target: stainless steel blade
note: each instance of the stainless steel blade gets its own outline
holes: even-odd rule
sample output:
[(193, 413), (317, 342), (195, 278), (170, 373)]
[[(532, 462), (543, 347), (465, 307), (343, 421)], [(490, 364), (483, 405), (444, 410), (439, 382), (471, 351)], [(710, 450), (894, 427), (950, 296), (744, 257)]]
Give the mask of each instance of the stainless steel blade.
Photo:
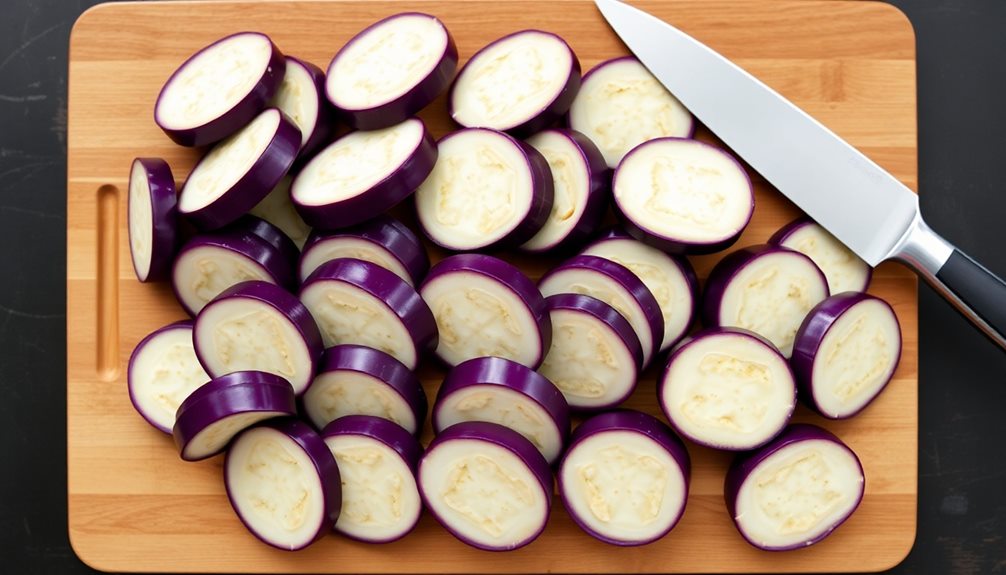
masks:
[(919, 216), (917, 196), (895, 178), (819, 122), (756, 78), (721, 55), (678, 29), (643, 11), (616, 0), (594, 0), (611, 26), (640, 61), (703, 123), (781, 192), (870, 264), (875, 265), (898, 254)]

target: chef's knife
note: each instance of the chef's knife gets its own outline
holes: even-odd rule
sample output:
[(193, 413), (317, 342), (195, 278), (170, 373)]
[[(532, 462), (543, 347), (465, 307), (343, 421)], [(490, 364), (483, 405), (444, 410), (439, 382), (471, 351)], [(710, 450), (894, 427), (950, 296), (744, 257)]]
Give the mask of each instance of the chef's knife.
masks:
[(917, 196), (899, 181), (801, 109), (715, 51), (667, 23), (643, 11), (617, 0), (595, 0), (599, 10), (621, 39), (654, 76), (702, 122), (783, 194), (872, 266), (892, 258), (911, 267), (997, 344), (1006, 349), (1006, 283), (930, 229), (921, 216)]

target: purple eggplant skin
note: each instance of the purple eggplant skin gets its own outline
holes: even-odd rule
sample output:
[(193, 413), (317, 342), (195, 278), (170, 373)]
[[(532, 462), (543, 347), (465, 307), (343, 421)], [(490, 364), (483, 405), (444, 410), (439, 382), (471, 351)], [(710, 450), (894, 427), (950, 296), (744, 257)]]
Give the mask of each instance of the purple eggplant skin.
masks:
[(399, 221), (385, 214), (381, 214), (358, 225), (332, 232), (312, 230), (304, 244), (299, 270), (301, 281), (305, 280), (310, 274), (305, 268), (303, 263), (309, 251), (317, 245), (336, 238), (349, 237), (364, 240), (381, 247), (400, 263), (412, 280), (413, 284), (418, 286), (429, 270), (430, 260), (425, 248), (413, 231)]
[[(225, 138), (247, 124), (266, 107), (267, 102), (274, 96), (280, 85), (286, 69), (286, 60), (276, 45), (264, 34), (257, 32), (239, 32), (220, 39), (201, 49), (186, 60), (169, 78), (160, 91), (154, 111), (154, 119), (158, 126), (178, 145), (192, 147), (202, 146), (214, 143)], [(163, 121), (159, 112), (159, 104), (166, 88), (189, 62), (211, 48), (240, 36), (255, 35), (265, 37), (270, 43), (272, 49), (269, 61), (262, 77), (245, 97), (224, 114), (200, 126), (180, 129), (167, 127)]]
[[(783, 246), (783, 243), (792, 235), (808, 225), (819, 225), (808, 216), (801, 216), (785, 225), (774, 233), (767, 241), (768, 244)], [(865, 292), (871, 282), (874, 268), (867, 265), (867, 274), (864, 283), (858, 291)]]
[[(652, 440), (669, 453), (680, 468), (684, 478), (684, 491), (686, 501), (689, 492), (691, 469), (690, 457), (684, 444), (668, 426), (655, 417), (635, 410), (619, 409), (595, 415), (583, 422), (574, 430), (564, 456), (560, 463), (558, 476), (562, 477), (566, 458), (582, 441), (596, 434), (614, 431), (623, 431), (641, 434)], [(602, 541), (616, 546), (635, 546), (648, 544), (663, 537), (677, 525), (684, 513), (686, 505), (682, 505), (681, 511), (664, 531), (653, 537), (643, 540), (635, 541), (616, 539), (595, 531), (575, 513), (568, 513), (574, 522), (585, 532)], [(560, 480), (559, 494), (564, 506), (567, 510), (571, 509)]]
[(899, 338), (898, 344), (897, 357), (890, 372), (886, 374), (884, 383), (868, 401), (856, 411), (838, 416), (825, 412), (819, 405), (815, 398), (813, 381), (813, 367), (820, 346), (831, 327), (843, 314), (854, 306), (865, 301), (877, 301), (888, 309), (898, 325), (899, 334), (901, 330), (897, 316), (888, 302), (868, 294), (857, 292), (844, 292), (825, 299), (810, 311), (796, 333), (791, 360), (791, 365), (796, 378), (800, 397), (806, 405), (824, 417), (832, 420), (852, 418), (871, 404), (883, 391), (889, 383), (899, 364), (903, 349)]
[[(277, 412), (292, 416), (296, 415), (296, 404), (292, 386), (282, 377), (260, 371), (236, 371), (217, 377), (194, 391), (178, 408), (172, 434), (182, 458), (187, 461), (196, 461), (216, 454), (210, 454), (205, 457), (194, 457), (186, 453), (186, 445), (208, 426), (222, 419), (236, 414), (258, 412)], [(221, 452), (227, 446), (221, 446)]]
[(701, 312), (703, 324), (708, 327), (714, 327), (722, 325), (719, 317), (720, 307), (724, 294), (732, 279), (747, 265), (759, 257), (772, 253), (785, 253), (797, 258), (804, 258), (818, 273), (827, 293), (827, 281), (824, 275), (808, 256), (790, 249), (768, 244), (759, 244), (734, 251), (722, 258), (711, 271), (705, 284)]
[(291, 56), (286, 56), (287, 69), (294, 65), (304, 70), (311, 79), (316, 91), (314, 96), (317, 100), (318, 117), (310, 130), (302, 130), (302, 141), (300, 151), (295, 165), (302, 164), (314, 154), (324, 143), (328, 142), (335, 129), (336, 123), (335, 113), (324, 96), (325, 86), (325, 73), (317, 66), (304, 60)]
[(479, 251), (520, 246), (540, 231), (549, 217), (554, 201), (554, 184), (550, 167), (546, 159), (539, 152), (529, 145), (503, 132), (486, 128), (464, 128), (443, 136), (437, 143), (438, 149), (445, 141), (463, 134), (475, 132), (484, 132), (505, 139), (518, 148), (523, 155), (531, 175), (531, 203), (521, 221), (501, 238), (480, 245), (461, 248), (431, 234), (423, 223), (422, 213), (417, 214), (420, 226), (428, 239), (435, 244), (450, 251)]
[(449, 95), (449, 112), (453, 120), (464, 127), (490, 127), (490, 126), (469, 126), (461, 123), (456, 116), (454, 102), (458, 79), (462, 77), (467, 66), (489, 53), (498, 44), (521, 35), (532, 35), (546, 36), (556, 39), (564, 45), (569, 52), (571, 59), (569, 74), (563, 86), (554, 99), (526, 120), (512, 126), (491, 126), (491, 127), (511, 134), (517, 137), (527, 137), (557, 123), (569, 110), (581, 85), (581, 66), (575, 53), (565, 40), (553, 33), (540, 30), (530, 29), (510, 33), (488, 44), (472, 55), (455, 80)]
[(444, 429), (439, 408), (450, 395), (471, 386), (501, 386), (525, 396), (536, 403), (547, 413), (554, 423), (560, 435), (560, 444), (565, 445), (569, 436), (571, 424), (569, 405), (560, 391), (545, 377), (522, 364), (501, 357), (481, 357), (465, 361), (450, 369), (439, 388), (432, 415), (434, 433), (441, 433)]
[(436, 321), (430, 308), (413, 287), (392, 272), (372, 263), (352, 258), (341, 258), (323, 264), (305, 280), (301, 289), (301, 293), (315, 283), (325, 281), (335, 281), (344, 282), (364, 290), (385, 304), (402, 322), (412, 337), (416, 346), (417, 356), (421, 356), (424, 351), (435, 349), (439, 340), (439, 336)]
[[(678, 343), (687, 333), (697, 318), (700, 299), (700, 291), (698, 278), (691, 263), (685, 256), (672, 254), (664, 252), (677, 268), (686, 282), (692, 303), (689, 313), (688, 319), (682, 332), (676, 340), (664, 341), (661, 347), (661, 351), (666, 351)], [(617, 227), (610, 227), (602, 232), (588, 245), (586, 249), (604, 242), (613, 241), (629, 240), (638, 241), (621, 228)]]
[(178, 329), (192, 332), (193, 328), (193, 320), (180, 320), (157, 329), (146, 336), (137, 344), (130, 356), (127, 366), (127, 386), (130, 400), (134, 408), (151, 426), (168, 435), (172, 434), (171, 428), (165, 427), (157, 423), (146, 414), (141, 408), (134, 393), (134, 389), (132, 381), (134, 377), (134, 365), (139, 355), (146, 345), (165, 332)]
[[(329, 448), (318, 434), (310, 426), (296, 418), (291, 417), (266, 421), (246, 430), (243, 433), (257, 429), (265, 428), (273, 430), (290, 438), (305, 452), (314, 465), (320, 480), (324, 502), (323, 518), (313, 538), (294, 548), (282, 546), (259, 535), (254, 528), (240, 513), (227, 477), (232, 452), (228, 452), (224, 462), (225, 476), (225, 488), (230, 502), (240, 520), (251, 533), (267, 544), (285, 551), (297, 551), (310, 545), (333, 530), (341, 511), (342, 503), (341, 478), (336, 461)], [(240, 434), (234, 441), (242, 439)]]
[[(458, 254), (445, 258), (433, 266), (424, 281), (423, 286), (441, 277), (455, 273), (473, 273), (489, 277), (510, 290), (523, 302), (538, 326), (540, 355), (529, 367), (536, 369), (544, 358), (551, 344), (552, 333), (550, 317), (540, 290), (520, 269), (498, 258), (482, 254), (469, 253), (467, 254)], [(420, 285), (419, 292), (424, 291)]]
[[(203, 207), (187, 212), (180, 210), (181, 214), (201, 229), (208, 230), (217, 229), (234, 221), (257, 205), (279, 182), (289, 171), (300, 149), (301, 137), (299, 130), (290, 119), (277, 109), (268, 107), (262, 114), (280, 114), (278, 126), (270, 142), (248, 171), (244, 173), (236, 183), (217, 198)], [(193, 169), (193, 174), (208, 156), (207, 155)], [(180, 195), (186, 194), (184, 185)]]
[[(642, 369), (643, 355), (639, 338), (629, 323), (621, 314), (608, 304), (594, 297), (582, 294), (560, 293), (545, 298), (546, 307), (550, 313), (557, 310), (568, 310), (589, 315), (610, 328), (628, 350), (633, 359), (633, 380), (638, 380), (638, 376)], [(601, 411), (613, 408), (627, 399), (634, 391), (634, 386), (628, 389), (624, 395), (611, 401), (610, 403), (591, 407), (569, 406), (571, 411), (584, 413)]]
[[(321, 432), (321, 437), (325, 439), (336, 436), (349, 435), (363, 436), (377, 440), (396, 452), (405, 463), (415, 478), (417, 474), (419, 461), (423, 453), (423, 448), (417, 439), (402, 427), (388, 420), (379, 417), (363, 415), (348, 415), (330, 422)], [(381, 539), (360, 538), (341, 530), (336, 525), (335, 530), (348, 538), (369, 543), (389, 543), (403, 538), (414, 529), (421, 514), (420, 512), (412, 525), (398, 533)]]
[[(663, 137), (641, 143), (626, 154), (616, 169), (612, 178), (612, 205), (626, 232), (640, 241), (671, 254), (684, 255), (705, 255), (722, 251), (734, 245), (748, 225), (753, 215), (755, 206), (754, 188), (749, 175), (737, 159), (719, 148), (697, 140), (673, 137)], [(682, 141), (716, 150), (732, 161), (745, 178), (750, 197), (750, 205), (747, 217), (743, 224), (729, 237), (713, 241), (692, 241), (662, 235), (637, 223), (623, 211), (614, 192), (618, 184), (619, 170), (625, 164), (627, 159), (645, 146), (662, 141)]]
[[(861, 462), (854, 452), (836, 436), (826, 430), (815, 425), (799, 423), (790, 425), (770, 443), (756, 450), (740, 453), (732, 462), (726, 474), (724, 486), (724, 491), (727, 509), (742, 537), (753, 546), (766, 551), (786, 551), (804, 548), (823, 540), (850, 517), (861, 502), (865, 489), (865, 476)], [(859, 467), (861, 477), (863, 477), (863, 489), (856, 504), (850, 512), (823, 533), (811, 540), (782, 547), (766, 547), (748, 537), (736, 522), (737, 512), (736, 506), (739, 493), (743, 484), (760, 463), (779, 450), (790, 445), (807, 440), (820, 440), (832, 442), (847, 450), (853, 457)]]
[[(663, 371), (657, 383), (657, 396), (660, 407), (671, 426), (677, 433), (695, 443), (709, 448), (730, 451), (739, 451), (740, 449), (713, 443), (694, 436), (688, 433), (679, 426), (671, 415), (670, 409), (664, 404), (664, 389), (669, 384), (668, 372), (675, 359), (691, 346), (707, 337), (727, 335), (750, 338), (763, 345), (768, 351), (777, 355), (780, 362), (785, 365), (788, 371), (792, 372), (789, 362), (776, 347), (766, 338), (750, 330), (734, 327), (709, 327), (694, 333), (690, 338), (673, 349), (669, 355)], [(789, 414), (785, 419), (785, 424), (757, 445), (746, 446), (742, 450), (756, 449), (772, 441), (785, 427), (791, 419), (797, 403), (797, 390), (794, 376), (793, 380), (793, 394)]]
[[(370, 25), (347, 42), (336, 54), (330, 64), (327, 73), (329, 79), (325, 87), (325, 93), (329, 102), (334, 106), (340, 119), (352, 128), (360, 130), (374, 130), (392, 126), (417, 113), (431, 103), (448, 88), (457, 69), (458, 59), (458, 51), (453, 38), (444, 24), (434, 16), (418, 12), (406, 12), (390, 16)], [(359, 109), (349, 109), (339, 106), (332, 92), (339, 88), (332, 83), (339, 77), (332, 75), (332, 70), (340, 56), (352, 44), (360, 37), (394, 19), (412, 16), (418, 16), (437, 20), (441, 25), (447, 40), (443, 55), (435, 67), (414, 86), (398, 97), (374, 107)]]
[(633, 272), (624, 266), (616, 262), (601, 257), (585, 255), (578, 255), (565, 261), (544, 275), (539, 282), (539, 286), (554, 274), (570, 269), (579, 269), (592, 271), (603, 275), (613, 280), (629, 293), (641, 308), (645, 316), (653, 338), (651, 357), (659, 353), (664, 331), (663, 317), (658, 303), (652, 293)]
[(582, 161), (588, 172), (588, 187), (586, 204), (578, 222), (562, 239), (549, 245), (534, 249), (521, 246), (521, 250), (530, 253), (556, 252), (580, 246), (593, 235), (605, 216), (609, 202), (612, 171), (607, 165), (600, 151), (594, 143), (582, 133), (569, 129), (554, 128), (543, 132), (556, 133), (569, 140), (579, 152)]
[(300, 256), (300, 252), (293, 240), (275, 225), (259, 217), (250, 215), (244, 215), (230, 225), (236, 228), (245, 230), (261, 238), (278, 250), (287, 261), (297, 262)]
[[(142, 277), (133, 258), (133, 267), (138, 280), (142, 282), (160, 281), (169, 278), (174, 256), (178, 246), (178, 215), (175, 182), (169, 165), (162, 158), (136, 158), (133, 162), (141, 165), (147, 176), (151, 208), (152, 230), (150, 263), (146, 276)], [(132, 233), (132, 223), (127, 221), (127, 230)], [(132, 201), (131, 196), (127, 193), (127, 202)], [(130, 213), (127, 205), (127, 219)]]
[(368, 375), (387, 384), (392, 389), (411, 407), (416, 423), (416, 435), (421, 434), (429, 406), (428, 400), (421, 383), (416, 374), (394, 357), (382, 351), (356, 344), (340, 344), (327, 349), (323, 352), (317, 374), (319, 376), (325, 373), (351, 371)]
[[(478, 421), (469, 421), (455, 424), (445, 429), (430, 442), (423, 457), (420, 461), (417, 475), (421, 478), (426, 456), (440, 446), (453, 441), (479, 441), (496, 445), (511, 452), (527, 466), (537, 480), (545, 497), (546, 511), (546, 520), (549, 515), (553, 499), (554, 481), (552, 471), (548, 463), (535, 446), (526, 438), (510, 428), (494, 423)], [(511, 547), (497, 548), (484, 545), (451, 529), (446, 522), (442, 521), (430, 503), (430, 498), (420, 479), (419, 490), (424, 506), (438, 522), (460, 540), (476, 548), (488, 551), (509, 551), (527, 545), (539, 536), (547, 524), (547, 520), (542, 522), (541, 528), (531, 536)]]
[[(354, 196), (333, 203), (318, 205), (305, 204), (299, 200), (296, 193), (299, 186), (308, 185), (301, 178), (302, 170), (291, 184), (291, 197), (295, 208), (305, 222), (314, 228), (322, 230), (334, 230), (360, 224), (385, 212), (412, 195), (433, 169), (438, 157), (438, 150), (431, 134), (423, 122), (423, 135), (416, 148), (402, 164), (398, 166), (385, 177), (368, 189)], [(324, 148), (307, 165), (315, 161), (323, 161)], [(423, 121), (417, 118), (405, 121)], [(330, 145), (338, 144), (337, 140)]]
[[(204, 311), (219, 303), (237, 298), (255, 301), (271, 307), (287, 318), (297, 331), (305, 346), (311, 359), (310, 372), (313, 377), (324, 348), (321, 334), (313, 318), (305, 306), (293, 295), (281, 287), (268, 282), (254, 280), (239, 283), (225, 290), (204, 307)], [(199, 330), (200, 319), (205, 316), (201, 313), (196, 317), (193, 335), (195, 352), (198, 359), (209, 374), (215, 378), (222, 375), (211, 371), (205, 358)], [(302, 395), (310, 385), (310, 378), (308, 384), (296, 395)]]
[(817, 223), (808, 216), (804, 215), (796, 218), (783, 226), (770, 236), (766, 243), (777, 245), (781, 245), (788, 237), (797, 232), (804, 227), (808, 225), (814, 225)]
[[(293, 288), (296, 284), (293, 268), (295, 261), (289, 260), (289, 255), (282, 252), (256, 234), (243, 227), (225, 229), (198, 235), (189, 240), (179, 251), (175, 259), (173, 278), (178, 274), (182, 255), (193, 249), (208, 246), (234, 252), (254, 262), (264, 270), (277, 285), (284, 288)], [(177, 299), (183, 307), (191, 316), (195, 316), (197, 311), (187, 306), (180, 295), (177, 281), (173, 279), (172, 286)]]

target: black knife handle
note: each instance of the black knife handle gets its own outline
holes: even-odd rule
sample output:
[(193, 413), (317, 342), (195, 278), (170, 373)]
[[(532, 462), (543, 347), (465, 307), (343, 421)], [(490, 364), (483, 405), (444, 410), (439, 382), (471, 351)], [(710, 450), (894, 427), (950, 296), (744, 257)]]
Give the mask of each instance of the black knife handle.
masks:
[(998, 342), (1006, 339), (1006, 282), (961, 251), (955, 248), (948, 259), (936, 274), (937, 278), (973, 312), (985, 325), (978, 324), (993, 340), (997, 340), (994, 334), (988, 332), (989, 328), (998, 334)]
[(908, 229), (895, 247), (890, 257), (911, 267), (941, 295), (997, 345), (1006, 351), (1006, 282), (965, 254), (930, 228), (917, 210)]

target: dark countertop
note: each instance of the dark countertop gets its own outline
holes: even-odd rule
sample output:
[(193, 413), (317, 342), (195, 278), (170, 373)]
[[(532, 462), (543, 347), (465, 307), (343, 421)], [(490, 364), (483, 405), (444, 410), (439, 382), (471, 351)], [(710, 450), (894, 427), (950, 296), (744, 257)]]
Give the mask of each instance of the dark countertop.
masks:
[[(93, 572), (78, 560), (69, 545), (66, 526), (65, 413), (65, 171), (67, 52), (69, 31), (78, 14), (97, 1), (4, 0), (0, 15), (0, 259), (11, 276), (0, 284), (0, 382), (5, 395), (0, 403), (0, 435), (3, 439), (0, 492), (0, 572), (15, 574), (44, 573), (52, 575)], [(920, 406), (918, 535), (913, 552), (894, 573), (980, 574), (1006, 572), (1006, 422), (1006, 354), (988, 342), (927, 287), (920, 287)], [(891, 0), (912, 20), (918, 38), (918, 66), (921, 200), (923, 213), (932, 227), (998, 274), (1006, 277), (1006, 73), (1006, 2), (999, 0)]]

